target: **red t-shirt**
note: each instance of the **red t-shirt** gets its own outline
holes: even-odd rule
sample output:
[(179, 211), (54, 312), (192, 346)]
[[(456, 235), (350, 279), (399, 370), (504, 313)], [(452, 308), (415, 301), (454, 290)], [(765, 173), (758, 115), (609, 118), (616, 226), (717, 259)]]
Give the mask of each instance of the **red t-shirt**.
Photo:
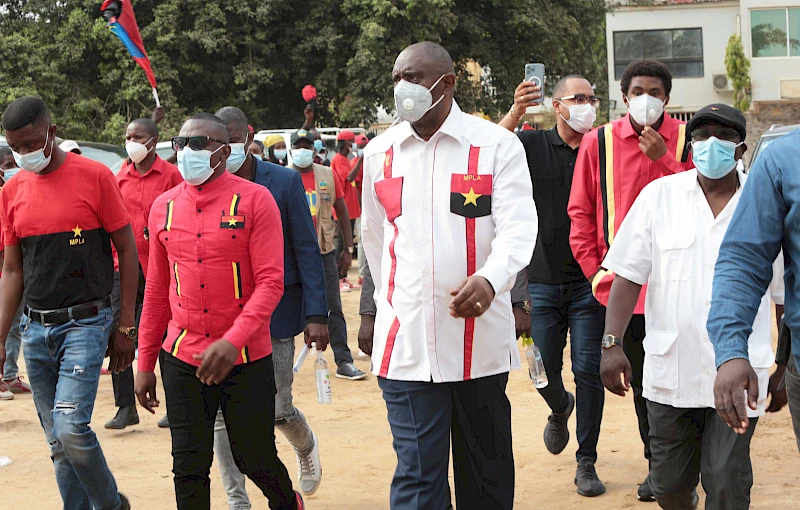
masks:
[[(361, 209), (355, 182), (347, 182), (347, 177), (354, 165), (347, 157), (337, 153), (333, 158), (331, 162), (331, 168), (343, 183), (345, 189), (344, 194), (344, 198), (351, 220), (360, 217)], [(357, 161), (357, 158), (352, 161)]]
[[(310, 212), (316, 227), (317, 213), (317, 204), (318, 199), (316, 191), (316, 185), (313, 170), (305, 173), (301, 173), (302, 180), (309, 206)], [(336, 173), (334, 172), (334, 178), (335, 194), (334, 201), (345, 197), (345, 187)], [(327, 185), (324, 181), (320, 183), (321, 192)], [(335, 219), (335, 210), (333, 216)]]
[(105, 165), (73, 153), (67, 153), (64, 163), (52, 173), (43, 176), (22, 170), (0, 190), (0, 218), (2, 222), (4, 244), (8, 246), (20, 244), (22, 252), (25, 295), (28, 306), (41, 310), (60, 309), (104, 298), (112, 291), (114, 265), (109, 234), (130, 224), (130, 220), (114, 176)]

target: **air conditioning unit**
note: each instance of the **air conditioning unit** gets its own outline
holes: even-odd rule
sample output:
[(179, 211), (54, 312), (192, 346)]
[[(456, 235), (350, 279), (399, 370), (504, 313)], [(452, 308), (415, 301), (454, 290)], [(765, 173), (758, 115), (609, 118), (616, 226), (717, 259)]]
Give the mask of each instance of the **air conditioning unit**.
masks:
[(726, 74), (714, 74), (712, 77), (713, 87), (716, 93), (733, 91), (733, 87), (731, 82)]

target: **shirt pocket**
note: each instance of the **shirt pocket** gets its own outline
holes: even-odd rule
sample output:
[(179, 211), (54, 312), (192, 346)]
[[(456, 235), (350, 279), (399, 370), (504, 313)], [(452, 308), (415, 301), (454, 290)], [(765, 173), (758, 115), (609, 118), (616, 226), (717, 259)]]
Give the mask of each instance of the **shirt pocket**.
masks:
[(671, 331), (647, 331), (643, 344), (645, 351), (644, 374), (644, 386), (673, 392), (677, 390), (680, 370), (676, 342), (679, 333)]
[(693, 245), (695, 241), (695, 235), (693, 231), (687, 232), (663, 234), (656, 236), (656, 243), (658, 247), (660, 257), (661, 273), (661, 279), (665, 281), (686, 281), (691, 277), (693, 261)]
[(403, 177), (395, 177), (381, 180), (375, 183), (375, 191), (378, 198), (386, 213), (387, 220), (392, 224), (397, 218), (402, 215), (402, 203)]
[(451, 174), (450, 207), (451, 213), (468, 218), (477, 218), (491, 215), (492, 201), (492, 174)]

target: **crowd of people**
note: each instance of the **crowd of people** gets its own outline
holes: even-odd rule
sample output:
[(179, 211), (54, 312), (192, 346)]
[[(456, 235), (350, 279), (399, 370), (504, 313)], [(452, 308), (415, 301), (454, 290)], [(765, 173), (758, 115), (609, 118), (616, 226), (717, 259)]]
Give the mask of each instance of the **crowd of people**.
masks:
[[(561, 454), (569, 442), (568, 419), (576, 413), (576, 491), (589, 498), (607, 491), (595, 468), (606, 390), (623, 397), (631, 388), (648, 473), (636, 496), (666, 509), (696, 508), (702, 482), (706, 509), (748, 509), (753, 478), (749, 447), (760, 415), (779, 410), (788, 401), (800, 431), (800, 380), (788, 338), (800, 321), (792, 260), (800, 258), (800, 241), (791, 227), (796, 208), (800, 132), (772, 144), (747, 175), (736, 168), (747, 148), (745, 115), (724, 103), (705, 106), (687, 124), (665, 113), (673, 83), (669, 69), (655, 59), (629, 63), (620, 80), (628, 115), (594, 128), (599, 99), (590, 82), (578, 73), (561, 77), (551, 89), (556, 125), (549, 130), (516, 129), (529, 107), (543, 103), (541, 87), (523, 80), (507, 115), (497, 125), (462, 111), (455, 100), (456, 78), (452, 59), (443, 46), (425, 41), (407, 47), (396, 59), (393, 74), (398, 123), (379, 136), (339, 131), (332, 157), (314, 125), (314, 109), (305, 108), (305, 124), (287, 139), (277, 134), (258, 142), (245, 112), (233, 105), (189, 116), (172, 142), (174, 162), (156, 155), (162, 111), (130, 123), (124, 135), (128, 158), (118, 174), (82, 156), (76, 142), (56, 143), (57, 128), (44, 101), (33, 96), (16, 99), (2, 113), (2, 128), (11, 149), (0, 149), (3, 264), (0, 282), (0, 400), (32, 392), (65, 509), (130, 509), (89, 424), (106, 356), (118, 412), (105, 427), (120, 430), (140, 423), (136, 404), (153, 414), (160, 406), (155, 368), (159, 366), (167, 405), (159, 426), (171, 429), (175, 501), (179, 509), (210, 508), (210, 469), (215, 455), (231, 510), (251, 508), (244, 480), (250, 478), (275, 509), (301, 509), (322, 483), (321, 442), (291, 398), (296, 335), (308, 346), (333, 350), (338, 378), (361, 381), (369, 376), (354, 365), (340, 293), (360, 288), (359, 353), (370, 357), (385, 403), (398, 464), (387, 495), (391, 509), (511, 509), (514, 504), (515, 473), (510, 404), (506, 394), (509, 371), (521, 366), (517, 337), (529, 334), (539, 348), (549, 384), (538, 390), (551, 411), (543, 428), (543, 442), (550, 454)], [(275, 447), (275, 427), (294, 448), (298, 472), (296, 486)], [(771, 301), (782, 333), (782, 367), (773, 372)], [(563, 354), (569, 341), (575, 394), (562, 383)], [(353, 256), (358, 255), (358, 282), (347, 279)], [(16, 365), (23, 351), (28, 384)], [(455, 488), (447, 480), (452, 455)]]

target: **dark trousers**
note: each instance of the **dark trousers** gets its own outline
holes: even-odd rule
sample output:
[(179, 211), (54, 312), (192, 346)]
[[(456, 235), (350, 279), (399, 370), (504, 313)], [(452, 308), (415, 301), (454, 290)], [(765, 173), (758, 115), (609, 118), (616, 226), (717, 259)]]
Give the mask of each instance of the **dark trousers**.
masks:
[(714, 408), (682, 409), (647, 401), (647, 407), (650, 419), (650, 432), (652, 452), (651, 471), (651, 486), (661, 508), (679, 510), (694, 510), (693, 500), (695, 488), (700, 480), (706, 493), (705, 510), (728, 510), (749, 509), (753, 477), (750, 456), (750, 443), (758, 418), (750, 418), (750, 424), (746, 434), (738, 435), (721, 419)]
[(243, 365), (237, 365), (221, 385), (206, 386), (195, 376), (196, 368), (178, 359), (166, 352), (162, 357), (161, 367), (172, 441), (174, 483), (178, 509), (210, 509), (210, 481), (209, 474), (213, 458), (214, 424), (218, 408), (222, 409), (234, 459), (237, 467), (257, 485), (268, 499), (271, 509), (296, 509), (296, 502), (289, 474), (277, 454), (274, 431), (275, 411), (275, 389), (273, 365), (271, 356)]
[(449, 383), (432, 383), (378, 379), (386, 405), (398, 463), (390, 490), (390, 508), (394, 510), (444, 510), (451, 504), (448, 477), (449, 452), (451, 439), (455, 481), (456, 505), (457, 509), (509, 510), (513, 507), (515, 475), (511, 429), (511, 406), (505, 394), (508, 377), (507, 373), (463, 382)]
[[(130, 366), (118, 374), (112, 373), (112, 382), (115, 399), (115, 405), (118, 407), (135, 406), (134, 383), (134, 375), (132, 366)], [(111, 296), (112, 313), (113, 321), (111, 335), (116, 335), (120, 312), (120, 277), (118, 272), (115, 272)], [(138, 329), (142, 310), (143, 296), (143, 291), (137, 298), (135, 310), (135, 324)], [(143, 279), (140, 283), (143, 284)]]
[(329, 330), (331, 348), (333, 348), (336, 365), (340, 366), (344, 363), (353, 361), (352, 355), (347, 344), (347, 333), (345, 317), (343, 313), (339, 283), (338, 269), (336, 261), (336, 256), (334, 252), (330, 252), (322, 255), (323, 264), (326, 281), (326, 291), (329, 310), (328, 326)]
[(635, 408), (640, 436), (644, 446), (644, 455), (648, 462), (651, 458), (651, 451), (647, 403), (643, 395), (643, 373), (645, 354), (643, 341), (646, 334), (645, 327), (645, 315), (633, 315), (624, 336), (623, 343), (623, 349), (631, 365), (632, 372), (631, 385), (633, 391)]
[(578, 460), (585, 457), (597, 460), (597, 445), (600, 432), (604, 402), (604, 390), (600, 376), (600, 364), (602, 352), (601, 341), (604, 329), (605, 309), (593, 296), (590, 283), (586, 279), (582, 282), (558, 285), (534, 283), (529, 284), (532, 305), (531, 314), (532, 336), (541, 353), (549, 383), (546, 387), (538, 390), (553, 412), (563, 412), (569, 403), (567, 392), (562, 381), (563, 353), (567, 343), (567, 331), (570, 335), (571, 361), (576, 385), (576, 433), (579, 446), (576, 456)]

